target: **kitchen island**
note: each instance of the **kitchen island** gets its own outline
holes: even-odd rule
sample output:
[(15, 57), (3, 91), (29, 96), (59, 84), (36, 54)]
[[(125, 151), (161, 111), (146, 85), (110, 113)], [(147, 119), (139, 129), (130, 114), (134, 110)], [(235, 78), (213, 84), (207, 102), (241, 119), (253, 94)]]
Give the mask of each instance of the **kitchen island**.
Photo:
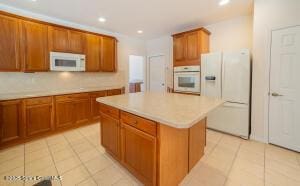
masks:
[(224, 103), (222, 100), (200, 96), (196, 96), (166, 93), (147, 93), (138, 93), (99, 98), (97, 100), (100, 104), (101, 126), (101, 144), (111, 156), (117, 160), (139, 179), (143, 184), (148, 185), (173, 186), (178, 185), (204, 154), (204, 149), (206, 142), (206, 115)]

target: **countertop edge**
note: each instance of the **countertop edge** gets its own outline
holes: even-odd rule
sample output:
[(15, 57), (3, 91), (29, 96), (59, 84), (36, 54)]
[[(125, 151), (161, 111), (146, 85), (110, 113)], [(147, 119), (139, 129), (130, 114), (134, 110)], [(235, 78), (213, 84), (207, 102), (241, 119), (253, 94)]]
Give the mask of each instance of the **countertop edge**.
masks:
[(208, 111), (198, 116), (197, 119), (194, 120), (189, 122), (183, 123), (176, 123), (165, 120), (161, 118), (155, 117), (151, 115), (145, 114), (132, 109), (125, 108), (119, 105), (108, 102), (102, 100), (96, 99), (99, 103), (105, 104), (116, 108), (130, 113), (148, 119), (152, 120), (161, 124), (169, 126), (174, 128), (181, 129), (185, 129), (190, 128), (197, 123), (206, 117), (207, 117), (208, 114), (219, 107), (225, 103), (225, 101), (220, 101), (220, 103), (216, 104), (214, 104), (213, 108), (209, 108)]
[[(110, 87), (106, 87), (100, 88), (102, 87), (96, 88), (85, 89), (79, 90), (74, 90), (58, 92), (52, 92), (46, 93), (48, 92), (42, 93), (38, 93), (30, 95), (16, 96), (10, 96), (12, 97), (7, 96), (7, 98), (2, 98), (0, 95), (0, 101), (7, 101), (21, 99), (25, 99), (41, 97), (52, 96), (63, 95), (70, 94), (83, 93), (94, 92), (101, 91), (105, 91), (115, 89), (120, 89), (124, 87), (125, 86), (114, 86)], [(6, 93), (9, 94), (11, 93)], [(22, 94), (21, 92), (20, 94)], [(26, 94), (25, 92), (24, 94)], [(4, 95), (3, 97), (5, 97)]]

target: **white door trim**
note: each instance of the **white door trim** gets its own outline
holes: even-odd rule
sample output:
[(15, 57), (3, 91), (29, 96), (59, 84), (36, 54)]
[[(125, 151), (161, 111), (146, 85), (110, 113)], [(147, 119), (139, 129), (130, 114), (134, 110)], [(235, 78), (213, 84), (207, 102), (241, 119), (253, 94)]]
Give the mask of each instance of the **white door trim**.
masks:
[(253, 138), (257, 140), (262, 141), (266, 143), (269, 143), (269, 131), (270, 123), (269, 125), (270, 116), (269, 112), (270, 100), (270, 91), (271, 73), (271, 58), (272, 52), (271, 54), (272, 40), (272, 35), (274, 31), (282, 30), (285, 29), (293, 27), (300, 26), (300, 25), (296, 24), (297, 25), (288, 25), (280, 27), (275, 27), (277, 28), (270, 29), (268, 40), (268, 51), (267, 49), (268, 55), (266, 55), (267, 59), (266, 62), (267, 62), (266, 66), (267, 66), (266, 72), (267, 76), (267, 98), (264, 105), (265, 106), (264, 111), (265, 109), (264, 116), (264, 139), (258, 139), (251, 135), (252, 137), (250, 138)]
[[(156, 55), (151, 55), (147, 57), (146, 68), (147, 77), (146, 75), (147, 86), (146, 89), (148, 92), (150, 89), (150, 59), (153, 57), (164, 57), (166, 60), (165, 55), (166, 54), (158, 54)], [(164, 81), (165, 85), (165, 90), (167, 93), (167, 80), (166, 76), (167, 77), (166, 73), (167, 73), (166, 65), (166, 61), (164, 59), (164, 75), (165, 83)]]

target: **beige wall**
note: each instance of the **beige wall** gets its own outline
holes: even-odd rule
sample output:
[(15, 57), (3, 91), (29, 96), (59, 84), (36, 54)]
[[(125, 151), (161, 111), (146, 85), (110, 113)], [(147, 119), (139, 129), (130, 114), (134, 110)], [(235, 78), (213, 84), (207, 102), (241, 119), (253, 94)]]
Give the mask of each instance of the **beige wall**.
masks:
[[(210, 41), (210, 51), (212, 52), (227, 51), (239, 49), (243, 48), (247, 48), (252, 49), (252, 25), (253, 21), (252, 16), (248, 16), (243, 16), (228, 20), (205, 26), (211, 32)], [(146, 44), (147, 52), (147, 56), (158, 55), (163, 54), (166, 56), (167, 68), (167, 84), (169, 87), (173, 87), (173, 76), (172, 72), (173, 58), (173, 45), (171, 36), (165, 36), (163, 37), (147, 41), (147, 46)]]
[(212, 52), (225, 51), (230, 51), (245, 48), (251, 49), (252, 47), (252, 37), (253, 19), (251, 15), (247, 16), (243, 16), (228, 20), (214, 24), (206, 26), (204, 27), (206, 28), (212, 33), (210, 37), (210, 51)]
[(271, 30), (285, 27), (295, 25), (300, 25), (300, 0), (255, 0), (254, 5), (254, 11), (253, 38), (253, 67), (252, 112), (252, 133), (251, 137), (254, 139), (266, 142), (268, 142), (268, 100), (269, 84), (270, 46)]
[(103, 33), (115, 36), (118, 40), (118, 71), (115, 73), (83, 73), (79, 72), (63, 73), (54, 72), (36, 73), (8, 73), (0, 72), (0, 93), (9, 93), (27, 91), (42, 91), (47, 90), (72, 88), (87, 87), (107, 86), (111, 85), (124, 86), (128, 87), (128, 83), (129, 55), (139, 55), (146, 56), (145, 41), (129, 37), (116, 33), (109, 32), (104, 30), (84, 26), (45, 16), (14, 8), (4, 6), (0, 6), (0, 10), (6, 11), (20, 15), (50, 22), (91, 31), (101, 33)]

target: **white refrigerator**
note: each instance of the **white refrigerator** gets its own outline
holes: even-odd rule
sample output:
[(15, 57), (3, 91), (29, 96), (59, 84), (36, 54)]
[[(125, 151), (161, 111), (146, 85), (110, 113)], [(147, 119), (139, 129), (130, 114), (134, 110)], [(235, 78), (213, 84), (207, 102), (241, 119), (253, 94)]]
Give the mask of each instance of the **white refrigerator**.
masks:
[(201, 57), (201, 95), (220, 98), (227, 102), (223, 105), (207, 116), (207, 124), (208, 128), (217, 130), (239, 136), (248, 139), (250, 130), (250, 103), (251, 69), (250, 53), (248, 49), (242, 49), (234, 52), (214, 53), (203, 54)]

